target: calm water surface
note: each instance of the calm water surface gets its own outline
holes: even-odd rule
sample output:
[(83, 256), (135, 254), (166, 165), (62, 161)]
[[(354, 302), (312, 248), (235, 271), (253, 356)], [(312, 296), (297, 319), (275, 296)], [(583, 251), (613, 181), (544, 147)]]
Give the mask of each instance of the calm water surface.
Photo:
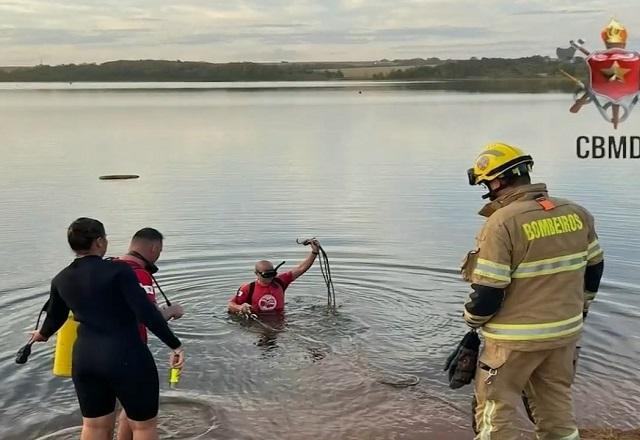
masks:
[[(188, 315), (172, 325), (185, 344), (189, 361), (177, 391), (162, 383), (161, 428), (165, 439), (469, 439), (469, 387), (450, 392), (441, 369), (445, 358), (466, 330), (459, 315), (468, 290), (457, 274), (458, 265), (480, 224), (481, 190), (467, 186), (465, 172), (482, 144), (499, 139), (520, 145), (535, 157), (534, 180), (547, 182), (552, 192), (584, 204), (594, 213), (607, 260), (605, 280), (587, 323), (575, 393), (579, 423), (584, 426), (636, 427), (640, 395), (639, 269), (640, 193), (637, 161), (579, 161), (575, 156), (576, 136), (613, 134), (592, 107), (577, 116), (568, 114), (569, 94), (473, 94), (386, 87), (285, 87), (275, 88), (159, 89), (107, 90), (104, 85), (81, 91), (76, 87), (3, 85), (0, 95), (0, 274), (1, 278), (0, 363), (0, 437), (4, 439), (76, 438), (80, 419), (71, 381), (51, 376), (53, 342), (38, 346), (27, 365), (14, 365), (15, 350), (24, 343), (47, 293), (50, 278), (73, 259), (65, 241), (65, 227), (79, 215), (102, 219), (108, 230), (111, 256), (124, 253), (130, 235), (142, 226), (155, 226), (167, 236), (158, 278), (171, 298), (185, 306)], [(227, 318), (224, 304), (239, 285), (251, 279), (253, 262), (264, 258), (296, 264), (308, 251), (294, 243), (297, 237), (319, 237), (331, 258), (339, 309), (338, 315), (326, 314), (326, 294), (317, 265), (289, 289), (286, 321), (270, 323), (285, 330), (275, 335)], [(167, 350), (152, 337), (162, 379), (167, 377)], [(99, 174), (140, 173), (137, 181), (98, 181)], [(639, 135), (640, 115), (635, 115), (614, 134)], [(419, 385), (402, 388), (385, 383), (419, 376)]]

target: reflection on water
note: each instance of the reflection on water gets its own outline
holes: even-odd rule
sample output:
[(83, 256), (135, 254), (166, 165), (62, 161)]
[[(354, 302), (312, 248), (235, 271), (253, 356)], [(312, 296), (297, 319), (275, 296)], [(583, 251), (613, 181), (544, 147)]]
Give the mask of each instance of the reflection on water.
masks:
[[(214, 404), (201, 398), (173, 393), (172, 395), (161, 395), (162, 416), (159, 422), (159, 434), (161, 439), (182, 440), (191, 440), (213, 438), (222, 435), (226, 438), (236, 438), (231, 430), (221, 427), (228, 424), (223, 411), (217, 410)], [(78, 418), (69, 415), (56, 423), (46, 427), (41, 427), (37, 429), (48, 433), (34, 438), (38, 440), (67, 440), (78, 439), (82, 426), (71, 426), (56, 430), (55, 425), (76, 423)], [(37, 435), (33, 430), (32, 435)]]
[(90, 82), (70, 83), (39, 83), (35, 82), (25, 83), (6, 83), (0, 82), (0, 91), (48, 90), (69, 91), (123, 91), (127, 92), (138, 91), (153, 92), (180, 91), (184, 92), (189, 91), (217, 90), (230, 91), (295, 91), (303, 89), (317, 90), (342, 89), (354, 89), (359, 92), (370, 89), (379, 91), (384, 89), (395, 90), (409, 89), (414, 90), (481, 92), (529, 93), (569, 92), (574, 90), (575, 85), (565, 78), (553, 78), (545, 79), (536, 79), (446, 80), (384, 81), (288, 81), (248, 82), (148, 82), (142, 83), (132, 82), (94, 83)]
[[(575, 392), (579, 423), (632, 428), (637, 422), (640, 345), (637, 259), (640, 199), (636, 166), (632, 161), (577, 161), (574, 138), (583, 134), (611, 134), (596, 112), (586, 109), (578, 116), (569, 114), (570, 95), (476, 94), (388, 87), (356, 89), (235, 90), (149, 91), (0, 91), (0, 123), (3, 176), (0, 183), (2, 197), (0, 299), (5, 318), (0, 323), (0, 372), (4, 379), (0, 405), (0, 431), (2, 439), (35, 438), (81, 424), (71, 382), (51, 376), (53, 342), (36, 347), (27, 365), (17, 367), (13, 360), (45, 299), (49, 279), (71, 260), (63, 232), (72, 219), (88, 214), (104, 221), (110, 237), (110, 255), (124, 254), (130, 235), (142, 226), (156, 226), (166, 237), (158, 278), (171, 300), (184, 305), (188, 315), (171, 324), (186, 345), (188, 360), (177, 391), (168, 393), (166, 351), (153, 337), (150, 345), (158, 360), (163, 395), (179, 400), (162, 404), (160, 420), (164, 438), (281, 439), (459, 439), (469, 437), (469, 387), (451, 392), (441, 366), (465, 330), (459, 312), (469, 288), (458, 278), (457, 267), (481, 221), (476, 215), (482, 192), (466, 185), (464, 172), (480, 146), (496, 138), (522, 145), (535, 157), (535, 179), (547, 182), (552, 192), (575, 200), (593, 210), (608, 261), (601, 293), (587, 321)], [(339, 313), (326, 313), (326, 292), (318, 266), (287, 289), (287, 316), (262, 322), (236, 320), (226, 315), (226, 302), (242, 283), (251, 281), (253, 263), (263, 258), (296, 264), (309, 250), (295, 244), (295, 237), (318, 236), (330, 257)], [(98, 181), (99, 174), (140, 173), (140, 180), (125, 182)], [(632, 119), (617, 134), (635, 134)], [(184, 397), (204, 404), (179, 404)]]

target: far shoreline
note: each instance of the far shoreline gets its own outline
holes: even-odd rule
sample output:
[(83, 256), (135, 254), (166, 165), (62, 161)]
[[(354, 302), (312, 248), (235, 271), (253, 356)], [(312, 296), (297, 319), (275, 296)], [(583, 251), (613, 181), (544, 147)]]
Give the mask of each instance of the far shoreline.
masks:
[(197, 81), (193, 80), (181, 81), (167, 80), (163, 81), (127, 80), (93, 81), (84, 80), (78, 81), (0, 81), (0, 91), (21, 91), (54, 89), (62, 91), (117, 90), (220, 90), (224, 89), (241, 90), (282, 89), (360, 89), (365, 90), (389, 88), (419, 90), (474, 92), (481, 93), (574, 93), (575, 85), (563, 78), (455, 78), (443, 79), (367, 80), (344, 79), (336, 80), (273, 80)]
[(434, 84), (453, 90), (522, 91), (540, 92), (557, 91), (572, 91), (577, 86), (561, 73), (566, 72), (578, 78), (587, 76), (583, 58), (559, 59), (535, 55), (521, 58), (472, 58), (464, 60), (430, 58), (424, 59), (341, 62), (256, 63), (250, 62), (222, 63), (158, 60), (121, 60), (102, 63), (67, 64), (54, 66), (42, 65), (27, 67), (0, 67), (0, 83), (103, 83), (279, 83), (306, 83), (310, 82), (352, 84), (361, 82), (387, 84), (423, 85)]

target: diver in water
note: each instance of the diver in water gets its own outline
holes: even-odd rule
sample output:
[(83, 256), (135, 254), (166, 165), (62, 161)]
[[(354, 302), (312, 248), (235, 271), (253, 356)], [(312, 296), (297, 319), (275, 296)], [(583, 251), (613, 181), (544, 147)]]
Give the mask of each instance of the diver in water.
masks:
[(316, 239), (308, 241), (312, 251), (298, 266), (282, 274), (278, 274), (278, 270), (285, 262), (275, 267), (271, 262), (264, 260), (258, 261), (255, 265), (254, 271), (256, 275), (256, 280), (242, 285), (228, 303), (228, 312), (247, 315), (284, 311), (285, 299), (285, 292), (290, 284), (310, 269), (320, 251), (320, 244)]

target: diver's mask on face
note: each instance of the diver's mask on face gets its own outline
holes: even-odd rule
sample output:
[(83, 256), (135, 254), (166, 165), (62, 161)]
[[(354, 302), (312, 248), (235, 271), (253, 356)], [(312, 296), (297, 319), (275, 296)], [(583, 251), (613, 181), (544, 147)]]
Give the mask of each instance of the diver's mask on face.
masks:
[(282, 261), (279, 265), (272, 269), (267, 270), (263, 272), (257, 271), (256, 269), (255, 273), (261, 277), (265, 279), (271, 279), (276, 277), (278, 273), (278, 269), (283, 265), (285, 264), (285, 261)]

